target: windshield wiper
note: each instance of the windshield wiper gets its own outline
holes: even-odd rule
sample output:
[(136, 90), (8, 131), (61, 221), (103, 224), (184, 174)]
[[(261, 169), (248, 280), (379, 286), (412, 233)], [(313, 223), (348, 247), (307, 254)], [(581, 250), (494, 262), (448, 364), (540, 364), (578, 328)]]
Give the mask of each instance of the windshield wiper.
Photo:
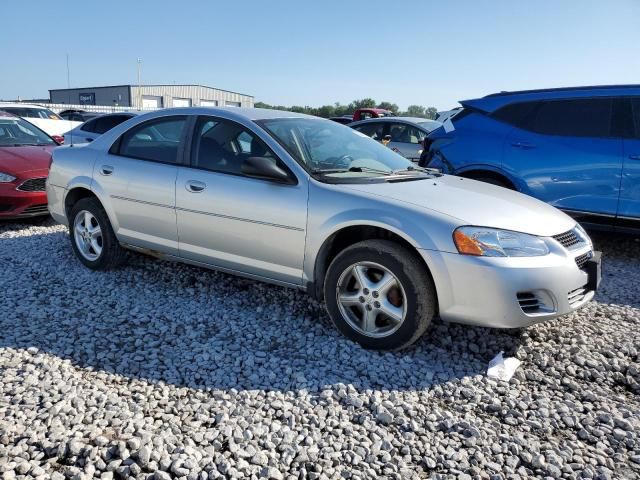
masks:
[(443, 175), (437, 170), (413, 165), (409, 165), (406, 169), (401, 169), (393, 170), (393, 174), (397, 174), (417, 172), (429, 174), (435, 176), (439, 176)]
[(354, 172), (365, 172), (374, 173), (382, 175), (391, 175), (393, 171), (381, 170), (364, 166), (354, 166), (347, 169), (316, 169), (312, 170), (312, 173), (317, 174), (341, 173)]

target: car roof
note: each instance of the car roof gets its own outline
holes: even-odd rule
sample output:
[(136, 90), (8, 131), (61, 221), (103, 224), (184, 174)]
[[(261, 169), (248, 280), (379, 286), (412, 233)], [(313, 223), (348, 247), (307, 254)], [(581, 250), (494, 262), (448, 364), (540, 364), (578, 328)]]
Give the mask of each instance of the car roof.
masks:
[(2, 110), (2, 106), (0, 104), (0, 117), (9, 118), (13, 118), (17, 119), (21, 117), (19, 117), (12, 113)]
[(31, 108), (43, 108), (50, 109), (48, 106), (32, 104), (22, 103), (0, 102), (0, 109), (8, 107), (12, 107)]
[(283, 118), (297, 118), (314, 119), (320, 121), (330, 121), (326, 119), (310, 115), (286, 111), (257, 108), (235, 107), (181, 107), (161, 109), (147, 112), (142, 111), (137, 113), (150, 117), (148, 118), (159, 117), (169, 115), (215, 115), (230, 119), (250, 121)]
[(630, 85), (613, 85), (566, 87), (516, 91), (505, 91), (488, 95), (481, 98), (459, 101), (465, 107), (478, 110), (489, 113), (509, 104), (527, 101), (578, 98), (605, 97), (625, 95), (640, 95), (640, 85), (636, 84)]

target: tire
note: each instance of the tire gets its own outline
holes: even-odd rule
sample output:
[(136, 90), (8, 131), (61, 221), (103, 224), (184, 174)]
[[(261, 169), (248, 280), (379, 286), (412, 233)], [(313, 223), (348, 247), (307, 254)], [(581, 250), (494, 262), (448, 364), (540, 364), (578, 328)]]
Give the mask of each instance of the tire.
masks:
[[(324, 284), (324, 296), (327, 310), (335, 326), (347, 337), (367, 349), (382, 350), (399, 350), (410, 346), (425, 332), (434, 316), (437, 308), (437, 297), (431, 276), (415, 253), (394, 242), (386, 240), (366, 240), (348, 247), (337, 255), (328, 268)], [(370, 288), (366, 288), (358, 281), (360, 277)], [(402, 311), (402, 321), (398, 319)], [(385, 314), (391, 312), (392, 316)]]
[(69, 217), (69, 226), (70, 238), (73, 251), (82, 263), (89, 268), (96, 270), (106, 270), (120, 266), (126, 261), (127, 253), (120, 245), (113, 231), (111, 224), (105, 211), (100, 202), (95, 198), (82, 198), (71, 207)]

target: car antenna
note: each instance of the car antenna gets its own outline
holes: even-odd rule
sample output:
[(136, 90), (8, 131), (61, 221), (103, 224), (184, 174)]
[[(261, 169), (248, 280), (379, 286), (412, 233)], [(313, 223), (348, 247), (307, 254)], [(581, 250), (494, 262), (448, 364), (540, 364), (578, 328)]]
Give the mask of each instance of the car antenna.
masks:
[[(68, 103), (70, 106), (71, 102), (70, 79), (69, 54), (67, 52), (66, 57), (67, 77), (67, 81)], [(70, 147), (73, 147), (73, 127), (72, 122), (70, 119), (68, 120), (70, 129), (69, 133), (70, 139)]]

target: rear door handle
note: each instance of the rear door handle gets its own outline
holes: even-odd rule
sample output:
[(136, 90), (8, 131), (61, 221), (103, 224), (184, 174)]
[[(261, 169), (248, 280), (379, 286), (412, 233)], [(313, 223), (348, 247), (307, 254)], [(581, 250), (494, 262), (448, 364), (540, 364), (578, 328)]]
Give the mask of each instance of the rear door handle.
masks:
[(636, 160), (640, 160), (640, 155), (629, 155), (629, 159)]
[(527, 149), (531, 149), (536, 148), (536, 146), (532, 144), (529, 143), (516, 141), (517, 142), (512, 142), (511, 145), (516, 148)]
[(113, 166), (107, 165), (102, 165), (100, 169), (100, 173), (105, 176), (107, 176), (112, 174), (114, 169)]
[(194, 193), (199, 193), (206, 189), (206, 184), (202, 182), (193, 180), (188, 180), (185, 186), (187, 190), (188, 191)]

